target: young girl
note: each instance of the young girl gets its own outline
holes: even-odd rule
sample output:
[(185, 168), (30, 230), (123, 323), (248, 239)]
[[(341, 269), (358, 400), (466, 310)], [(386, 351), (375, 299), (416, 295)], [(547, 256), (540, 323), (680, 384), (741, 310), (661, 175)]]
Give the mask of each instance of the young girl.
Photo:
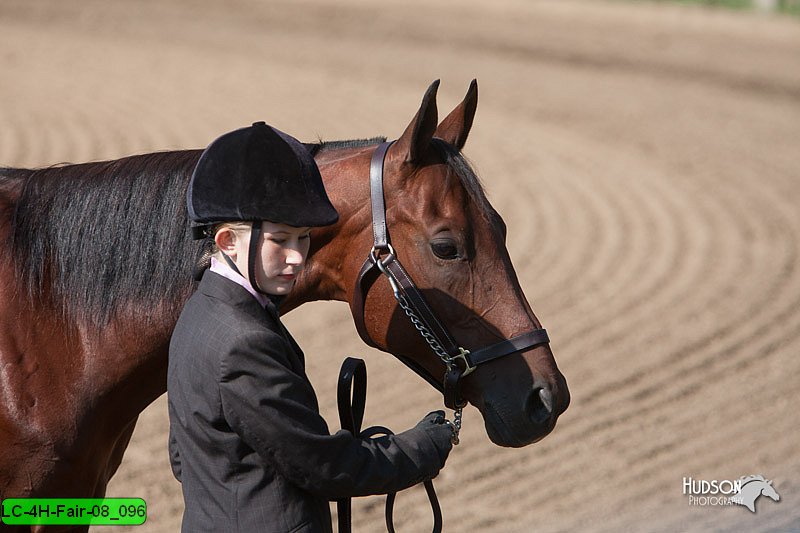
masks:
[(170, 431), (169, 448), (173, 472), (182, 485), (185, 504), (183, 531), (266, 532), (333, 531), (328, 501), (347, 497), (394, 492), (435, 476), (443, 466), (451, 448), (452, 432), (439, 411), (429, 414), (415, 427), (398, 435), (364, 440), (342, 430), (332, 435), (319, 413), (315, 392), (305, 373), (303, 353), (279, 319), (278, 303), (291, 289), (309, 251), (311, 227), (333, 224), (339, 219), (327, 196), (316, 163), (299, 141), (262, 122), (221, 136), (204, 151), (194, 171), (187, 194), (188, 213), (197, 234), (214, 240), (216, 252), (196, 291), (185, 306), (171, 339), (168, 374)]

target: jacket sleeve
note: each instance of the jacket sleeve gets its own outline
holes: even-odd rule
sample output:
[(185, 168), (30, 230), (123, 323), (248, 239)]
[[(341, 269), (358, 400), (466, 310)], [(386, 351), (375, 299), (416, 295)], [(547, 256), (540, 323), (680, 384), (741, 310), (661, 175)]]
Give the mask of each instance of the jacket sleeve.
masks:
[(330, 500), (349, 497), (398, 491), (435, 476), (443, 465), (444, 459), (439, 453), (433, 439), (426, 429), (417, 427), (396, 435), (374, 439), (355, 437), (343, 430), (330, 435), (327, 425), (316, 409), (316, 397), (305, 376), (292, 371), (288, 358), (289, 346), (284, 339), (269, 331), (247, 334), (246, 339), (239, 338), (221, 360), (220, 396), (225, 419), (242, 440), (273, 465), (278, 472), (294, 484), (318, 496)]
[(182, 481), (181, 476), (182, 472), (180, 454), (178, 449), (176, 440), (172, 432), (170, 431), (168, 444), (171, 468), (174, 475), (176, 479), (180, 482)]

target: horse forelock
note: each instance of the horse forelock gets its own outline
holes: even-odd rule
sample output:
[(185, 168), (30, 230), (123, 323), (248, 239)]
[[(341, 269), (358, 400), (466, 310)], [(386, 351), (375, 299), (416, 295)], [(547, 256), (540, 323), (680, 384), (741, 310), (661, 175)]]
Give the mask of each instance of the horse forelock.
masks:
[(199, 156), (199, 150), (147, 154), (109, 161), (60, 166), (31, 170), (23, 186), (12, 216), (11, 246), (18, 283), (32, 301), (54, 305), (67, 316), (99, 325), (106, 325), (122, 307), (148, 310), (173, 305), (179, 310), (180, 298), (190, 286), (193, 265), (197, 258), (199, 244), (188, 237), (185, 203), (185, 192), (191, 172)]
[(482, 217), (490, 223), (500, 222), (500, 216), (489, 202), (480, 179), (474, 171), (468, 160), (464, 156), (455, 146), (435, 137), (431, 140), (431, 146), (458, 178), (462, 186)]

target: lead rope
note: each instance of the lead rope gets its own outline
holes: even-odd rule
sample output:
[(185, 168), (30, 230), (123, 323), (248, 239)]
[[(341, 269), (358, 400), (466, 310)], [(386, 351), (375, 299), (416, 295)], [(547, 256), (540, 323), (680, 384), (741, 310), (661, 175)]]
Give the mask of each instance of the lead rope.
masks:
[[(365, 362), (360, 359), (348, 357), (342, 362), (337, 389), (337, 400), (340, 422), (343, 429), (358, 437), (367, 438), (384, 435), (394, 435), (391, 430), (382, 426), (374, 426), (361, 431), (366, 401), (366, 383), (367, 379)], [(351, 515), (351, 498), (337, 499), (338, 523), (338, 533), (351, 533), (352, 528)], [(434, 515), (433, 533), (441, 533), (443, 524), (441, 508), (431, 479), (423, 482)], [(388, 533), (395, 533), (393, 522), (393, 509), (396, 493), (390, 493), (386, 495), (385, 518)]]

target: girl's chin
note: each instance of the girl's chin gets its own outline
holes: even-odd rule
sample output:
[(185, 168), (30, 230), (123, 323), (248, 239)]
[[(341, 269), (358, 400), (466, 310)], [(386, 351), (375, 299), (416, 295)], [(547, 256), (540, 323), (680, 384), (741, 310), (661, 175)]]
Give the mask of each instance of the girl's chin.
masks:
[(264, 291), (268, 294), (278, 296), (282, 296), (288, 294), (294, 286), (294, 281), (290, 282), (272, 282), (268, 284), (264, 287)]

